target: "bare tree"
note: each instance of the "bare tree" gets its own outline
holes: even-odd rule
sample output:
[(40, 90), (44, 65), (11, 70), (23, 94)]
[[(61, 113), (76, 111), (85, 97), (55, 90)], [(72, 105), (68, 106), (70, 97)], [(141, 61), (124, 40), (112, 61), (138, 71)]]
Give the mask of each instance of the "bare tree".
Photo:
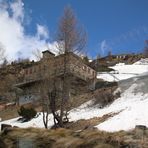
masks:
[[(69, 91), (71, 83), (72, 80), (68, 74), (68, 64), (70, 59), (69, 58), (69, 53), (78, 53), (82, 52), (86, 44), (86, 34), (82, 28), (82, 27), (79, 26), (75, 15), (71, 7), (70, 6), (68, 6), (64, 8), (64, 13), (60, 20), (57, 33), (56, 40), (58, 42), (58, 46), (57, 47), (61, 55), (62, 53), (63, 57), (63, 63), (62, 67), (59, 67), (62, 69), (61, 84), (61, 92), (60, 109), (59, 107), (60, 112), (57, 112), (55, 105), (56, 94), (51, 96), (52, 111), (54, 118), (54, 120), (58, 126), (62, 127), (64, 126), (63, 124), (65, 119), (68, 120), (68, 116), (67, 118), (68, 113), (67, 109), (68, 107), (69, 95), (70, 92)], [(56, 66), (58, 65), (55, 65), (56, 69), (58, 69)], [(56, 92), (56, 91), (57, 90), (53, 91)]]
[(42, 55), (40, 50), (38, 49), (34, 50), (32, 53), (35, 57), (37, 61), (41, 60)]
[(48, 97), (49, 89), (50, 88), (49, 83), (49, 79), (45, 78), (40, 84), (40, 95), (41, 99), (40, 99), (42, 107), (43, 118), (43, 122), (46, 129), (48, 128), (48, 123), (49, 119), (48, 116), (49, 118), (50, 108), (50, 102), (48, 101), (50, 101)]
[(5, 50), (4, 46), (0, 43), (0, 63), (2, 63), (6, 58), (5, 54)]
[(86, 33), (83, 28), (79, 25), (76, 17), (71, 7), (69, 6), (68, 6), (64, 8), (64, 13), (59, 22), (58, 30), (57, 32), (56, 41), (59, 43), (57, 48), (59, 49), (60, 53), (64, 53), (65, 54), (67, 52), (71, 52), (78, 53), (83, 51), (86, 44), (86, 38), (87, 40)]
[(2, 61), (1, 67), (3, 68), (7, 66), (8, 64), (8, 62), (6, 58), (5, 57)]
[[(72, 9), (69, 6), (65, 8), (64, 13), (60, 20), (56, 37), (57, 45), (60, 55), (61, 53), (60, 57), (62, 60), (62, 64), (58, 64), (58, 58), (54, 58), (52, 61), (52, 67), (49, 63), (48, 59), (44, 61), (45, 60), (41, 60), (43, 65), (45, 66), (44, 78), (41, 83), (40, 86), (40, 92), (41, 100), (43, 115), (43, 121), (46, 129), (48, 126), (48, 115), (50, 111), (53, 114), (55, 127), (63, 127), (65, 120), (67, 123), (68, 119), (68, 116), (67, 118), (69, 103), (68, 105), (69, 100), (70, 88), (71, 82), (73, 81), (71, 77), (69, 76), (68, 72), (69, 54), (72, 53), (78, 53), (82, 52), (85, 46), (86, 42), (86, 34), (82, 28), (78, 25), (77, 20), (74, 14)], [(35, 56), (40, 58), (40, 56), (39, 52), (35, 52)], [(59, 78), (59, 71), (63, 71)]]
[(144, 57), (147, 58), (148, 58), (148, 40), (145, 41), (144, 53)]

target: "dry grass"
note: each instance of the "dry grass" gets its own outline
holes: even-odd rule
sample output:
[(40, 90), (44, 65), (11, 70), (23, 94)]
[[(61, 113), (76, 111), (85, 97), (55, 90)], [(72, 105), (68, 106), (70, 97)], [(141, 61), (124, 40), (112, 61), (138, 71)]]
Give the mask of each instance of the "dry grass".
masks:
[(75, 96), (71, 98), (70, 103), (71, 107), (70, 105), (71, 108), (75, 108), (88, 101), (92, 98), (93, 98), (94, 92), (87, 92), (89, 93), (84, 93), (80, 95)]
[[(19, 111), (17, 110), (21, 107), (17, 106), (12, 106), (14, 107), (9, 107), (6, 109), (0, 111), (0, 119), (1, 117), (2, 121), (7, 120), (18, 117), (19, 116), (17, 111)], [(35, 106), (35, 110), (39, 112), (41, 111), (41, 106)], [(29, 104), (25, 105), (25, 107), (29, 107), (33, 105), (32, 104)]]
[(0, 117), (2, 120), (6, 120), (11, 119), (17, 117), (18, 117), (18, 112), (17, 114), (18, 107), (11, 107), (9, 108), (8, 108), (4, 110), (0, 111)]
[[(73, 130), (66, 129), (48, 130), (33, 128), (29, 128), (25, 129), (13, 129), (7, 132), (7, 134), (2, 133), (0, 137), (0, 142), (4, 142), (6, 147), (2, 146), (4, 147), (2, 148), (8, 147), (13, 148), (17, 147), (20, 139), (25, 141), (26, 140), (30, 141), (31, 140), (34, 147), (39, 148), (67, 148), (126, 148), (124, 147), (130, 148), (128, 147), (137, 148), (141, 148), (141, 146), (145, 148), (148, 146), (146, 142), (141, 143), (141, 139), (134, 140), (134, 136), (135, 132), (134, 131), (126, 132), (122, 131), (114, 133), (109, 133), (101, 131), (95, 130), (97, 129), (91, 130), (85, 130), (78, 132), (77, 132)], [(148, 137), (144, 137), (147, 138), (146, 141), (148, 140)]]
[(117, 113), (109, 113), (111, 114), (107, 114), (101, 117), (96, 117), (89, 119), (86, 120), (84, 119), (79, 120), (75, 122), (70, 122), (66, 124), (65, 123), (65, 128), (71, 129), (76, 131), (76, 130), (91, 129), (95, 126), (102, 122), (103, 122), (109, 118), (114, 116), (115, 115), (119, 114)]

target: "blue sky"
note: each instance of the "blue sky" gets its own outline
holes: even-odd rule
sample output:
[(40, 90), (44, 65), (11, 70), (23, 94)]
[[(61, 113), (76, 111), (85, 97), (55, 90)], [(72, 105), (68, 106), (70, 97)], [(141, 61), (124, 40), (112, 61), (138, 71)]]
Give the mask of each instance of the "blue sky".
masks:
[[(50, 43), (54, 40), (54, 36), (57, 28), (57, 24), (59, 19), (62, 14), (63, 10), (66, 5), (70, 4), (74, 11), (79, 21), (84, 27), (88, 35), (87, 50), (87, 54), (91, 56), (91, 57), (95, 57), (98, 53), (105, 55), (110, 51), (115, 54), (124, 53), (141, 52), (144, 47), (144, 40), (148, 39), (148, 0), (21, 0), (16, 0), (19, 2), (21, 1), (23, 3), (23, 7), (25, 18), (23, 22), (23, 28), (26, 36), (32, 36), (37, 34), (37, 24), (45, 27), (48, 32), (48, 38), (46, 35), (45, 42), (50, 42)], [(15, 0), (8, 0), (7, 3), (13, 3)], [(0, 2), (3, 1), (5, 0), (0, 0)]]
[[(37, 21), (40, 25), (41, 24), (47, 25), (49, 30), (49, 35), (52, 39), (55, 33), (55, 32), (59, 18), (61, 15), (66, 4), (70, 4), (74, 10), (78, 18), (80, 23), (84, 25), (88, 35), (88, 40), (87, 47), (90, 54), (94, 55), (98, 53), (104, 54), (108, 52), (108, 50), (112, 50), (113, 53), (136, 52), (142, 51), (144, 44), (144, 40), (148, 39), (148, 0), (43, 0), (45, 1), (39, 0), (25, 0), (23, 1), (28, 10), (32, 10), (32, 22), (34, 25)], [(34, 29), (32, 24), (32, 28), (30, 25), (30, 32)]]

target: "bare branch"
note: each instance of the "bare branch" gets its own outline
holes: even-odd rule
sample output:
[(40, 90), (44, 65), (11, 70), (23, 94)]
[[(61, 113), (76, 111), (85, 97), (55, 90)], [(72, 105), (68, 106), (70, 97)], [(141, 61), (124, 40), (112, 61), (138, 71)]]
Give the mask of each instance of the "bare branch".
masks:
[(35, 57), (37, 61), (41, 60), (42, 56), (42, 54), (40, 50), (38, 49), (37, 49), (32, 52)]
[(79, 25), (76, 17), (71, 7), (70, 6), (66, 6), (64, 10), (64, 13), (60, 20), (58, 29), (56, 39), (59, 44), (59, 50), (61, 53), (72, 52), (77, 53), (81, 52), (84, 48), (86, 44), (86, 33), (83, 28), (84, 27), (80, 27), (80, 25)]
[(6, 58), (5, 53), (5, 49), (1, 43), (0, 44), (0, 62), (3, 62)]
[(148, 40), (145, 41), (144, 54), (145, 58), (148, 58)]

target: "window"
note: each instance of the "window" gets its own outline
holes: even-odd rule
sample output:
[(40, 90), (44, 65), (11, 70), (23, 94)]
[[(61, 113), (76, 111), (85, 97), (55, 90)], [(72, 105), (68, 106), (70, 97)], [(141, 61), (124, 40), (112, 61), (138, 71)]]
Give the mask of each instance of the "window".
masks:
[(39, 71), (43, 70), (42, 69), (42, 66), (40, 64), (39, 66)]
[(88, 68), (88, 73), (90, 73), (90, 68)]
[(34, 74), (36, 71), (36, 67), (34, 67)]
[(28, 69), (26, 69), (25, 72), (26, 75), (28, 75)]
[(46, 65), (44, 65), (43, 69), (45, 72), (46, 68)]
[(82, 69), (86, 71), (87, 67), (85, 66), (83, 66)]
[(32, 74), (32, 69), (30, 69), (30, 74)]
[(93, 71), (93, 76), (95, 76), (95, 71)]

